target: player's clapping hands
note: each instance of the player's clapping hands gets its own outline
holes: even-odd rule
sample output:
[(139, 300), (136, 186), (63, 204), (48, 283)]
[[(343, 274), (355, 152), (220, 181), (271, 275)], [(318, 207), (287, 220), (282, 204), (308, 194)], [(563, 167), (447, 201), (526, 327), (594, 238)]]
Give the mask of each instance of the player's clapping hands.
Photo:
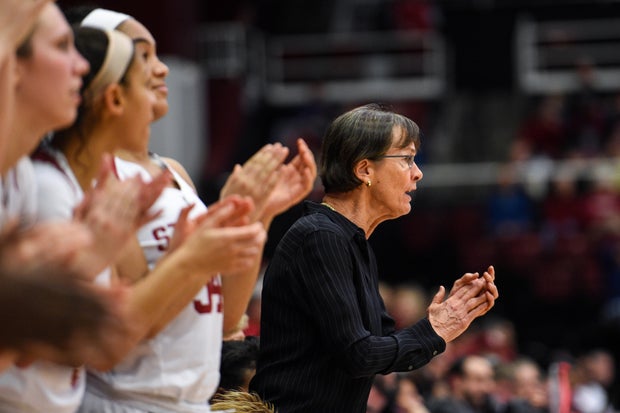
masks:
[(90, 192), (86, 194), (82, 202), (74, 209), (74, 219), (85, 224), (91, 232), (93, 239), (92, 253), (89, 258), (90, 275), (95, 275), (119, 257), (125, 245), (140, 226), (157, 216), (149, 213), (149, 209), (164, 188), (170, 181), (170, 172), (165, 172), (154, 178), (151, 182), (145, 183), (138, 176), (121, 182), (113, 173), (113, 158), (109, 155), (104, 155), (101, 171), (96, 184)]
[(285, 164), (280, 168), (279, 179), (267, 202), (264, 214), (269, 217), (273, 217), (285, 211), (292, 206), (298, 203), (304, 199), (312, 189), (317, 175), (317, 168), (314, 156), (304, 140), (300, 138), (297, 141), (298, 153), (289, 163)]
[(169, 253), (178, 250), (184, 254), (196, 255), (194, 259), (187, 260), (196, 270), (209, 274), (243, 271), (251, 267), (256, 261), (261, 259), (262, 248), (266, 240), (266, 232), (260, 223), (250, 223), (250, 215), (253, 210), (253, 203), (251, 198), (231, 195), (209, 206), (208, 211), (192, 220), (187, 217), (192, 206), (183, 209), (175, 226), (175, 232), (171, 242)]
[(250, 196), (253, 200), (256, 207), (250, 219), (268, 222), (276, 216), (302, 200), (312, 189), (317, 173), (317, 167), (312, 153), (303, 139), (297, 139), (298, 154), (288, 163), (284, 163), (290, 151), (279, 143), (266, 145), (242, 165), (236, 165), (232, 173), (221, 192), (221, 198), (231, 194)]

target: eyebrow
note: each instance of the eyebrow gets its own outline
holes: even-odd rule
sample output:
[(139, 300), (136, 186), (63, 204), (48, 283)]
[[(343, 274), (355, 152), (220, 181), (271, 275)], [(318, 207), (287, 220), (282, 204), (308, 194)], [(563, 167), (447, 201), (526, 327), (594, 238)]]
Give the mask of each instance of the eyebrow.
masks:
[(147, 43), (147, 44), (155, 46), (156, 45), (149, 40), (149, 39), (141, 37), (137, 37), (132, 39), (134, 44), (139, 43)]

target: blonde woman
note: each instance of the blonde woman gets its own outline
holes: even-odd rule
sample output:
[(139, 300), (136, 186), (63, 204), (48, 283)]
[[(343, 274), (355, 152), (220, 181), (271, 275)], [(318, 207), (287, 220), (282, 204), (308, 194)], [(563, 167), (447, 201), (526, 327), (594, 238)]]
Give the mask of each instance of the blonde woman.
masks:
[[(128, 188), (123, 197), (117, 197), (114, 209), (102, 203), (84, 202), (73, 221), (36, 223), (36, 184), (31, 163), (27, 156), (48, 132), (71, 123), (76, 117), (82, 76), (88, 71), (88, 64), (75, 50), (72, 31), (56, 6), (49, 1), (37, 0), (28, 2), (4, 0), (2, 4), (2, 30), (0, 36), (0, 61), (2, 68), (1, 97), (7, 104), (0, 116), (6, 116), (0, 125), (0, 159), (0, 270), (15, 277), (59, 276), (71, 274), (83, 276), (74, 265), (76, 258), (84, 248), (91, 245), (92, 225), (104, 225), (123, 237), (115, 240), (118, 252), (131, 233), (130, 229), (143, 218), (143, 214), (161, 189), (160, 182), (145, 186), (137, 181), (109, 182), (106, 188), (98, 187), (90, 192), (89, 199), (104, 199), (116, 194), (122, 188)], [(64, 345), (82, 343), (84, 348), (99, 337), (82, 337), (66, 337), (65, 343), (34, 342), (16, 349), (9, 360), (18, 357), (29, 359), (39, 357), (57, 360), (83, 360), (85, 353), (81, 351), (69, 351)], [(30, 310), (37, 308), (41, 315), (40, 323), (47, 319), (62, 323), (67, 314), (53, 314), (45, 308), (45, 303), (38, 302), (31, 305)], [(65, 323), (78, 325), (81, 321), (77, 318)], [(49, 294), (55, 294), (50, 284), (46, 284)], [(81, 334), (94, 330), (82, 329)], [(47, 328), (53, 324), (38, 324)]]

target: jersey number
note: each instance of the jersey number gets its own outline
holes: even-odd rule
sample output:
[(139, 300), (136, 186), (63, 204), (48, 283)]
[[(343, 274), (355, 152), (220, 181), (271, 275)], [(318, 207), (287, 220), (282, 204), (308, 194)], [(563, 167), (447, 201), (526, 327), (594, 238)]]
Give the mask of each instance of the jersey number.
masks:
[(218, 313), (222, 313), (223, 300), (222, 293), (221, 281), (218, 276), (212, 280), (206, 285), (206, 299), (202, 297), (200, 300), (196, 299), (194, 301), (194, 307), (197, 312), (201, 314), (209, 313), (213, 312), (215, 305), (215, 311)]

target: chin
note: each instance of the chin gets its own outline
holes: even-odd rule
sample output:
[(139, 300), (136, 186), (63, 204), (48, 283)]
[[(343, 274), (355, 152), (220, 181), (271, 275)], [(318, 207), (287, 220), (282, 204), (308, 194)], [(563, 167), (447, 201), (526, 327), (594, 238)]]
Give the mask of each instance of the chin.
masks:
[(412, 207), (410, 203), (407, 203), (407, 205), (403, 207), (403, 212), (400, 216), (406, 215), (410, 213), (412, 209)]
[(396, 219), (406, 215), (410, 212), (411, 208), (410, 205), (407, 209), (407, 207), (400, 207), (402, 208), (392, 210), (392, 214), (390, 214), (390, 218), (387, 219)]
[(66, 128), (72, 125), (75, 121), (77, 117), (77, 110), (73, 110), (69, 113), (67, 113), (60, 116), (50, 125), (53, 125), (48, 129), (53, 130), (57, 130)]
[(160, 119), (166, 115), (169, 109), (169, 105), (166, 99), (162, 98), (159, 98), (153, 106), (154, 120), (158, 120)]

